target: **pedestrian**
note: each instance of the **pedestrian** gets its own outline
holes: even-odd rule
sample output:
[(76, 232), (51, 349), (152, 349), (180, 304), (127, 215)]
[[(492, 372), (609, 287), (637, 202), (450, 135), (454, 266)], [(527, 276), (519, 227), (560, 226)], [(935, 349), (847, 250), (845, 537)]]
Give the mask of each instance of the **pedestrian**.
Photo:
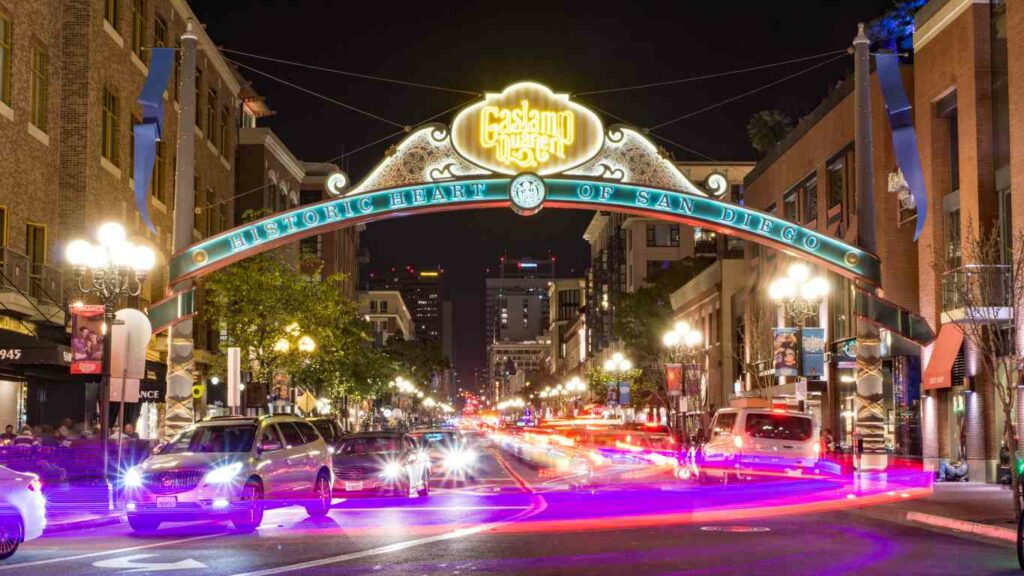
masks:
[(822, 444), (821, 449), (823, 454), (829, 455), (833, 453), (835, 449), (835, 445), (834, 438), (831, 431), (832, 430), (825, 428), (822, 434), (821, 442)]
[(124, 438), (129, 439), (139, 439), (139, 435), (134, 428), (134, 424), (129, 422), (124, 425)]
[(40, 444), (40, 439), (35, 435), (31, 426), (26, 425), (22, 429), (20, 433), (14, 438), (13, 443), (15, 446), (24, 447), (31, 447)]
[(14, 429), (13, 425), (6, 425), (4, 434), (0, 434), (0, 440), (3, 444), (7, 445), (11, 444), (17, 435), (14, 433)]

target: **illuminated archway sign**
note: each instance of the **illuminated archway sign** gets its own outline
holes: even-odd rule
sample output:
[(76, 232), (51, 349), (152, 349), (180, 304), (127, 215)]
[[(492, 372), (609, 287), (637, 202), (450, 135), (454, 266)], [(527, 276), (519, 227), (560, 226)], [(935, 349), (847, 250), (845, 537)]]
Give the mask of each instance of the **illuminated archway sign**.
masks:
[(709, 228), (804, 257), (852, 279), (876, 286), (881, 275), (878, 258), (840, 240), (762, 212), (743, 207), (721, 198), (729, 188), (726, 179), (714, 173), (700, 187), (689, 181), (667, 157), (640, 132), (628, 126), (615, 125), (605, 129), (596, 114), (541, 85), (523, 81), (462, 110), (454, 120), (451, 129), (441, 124), (427, 124), (409, 133), (369, 175), (351, 190), (344, 189), (349, 180), (341, 174), (328, 178), (330, 199), (263, 218), (201, 241), (170, 259), (170, 275), (172, 285), (210, 272), (251, 255), (330, 230), (383, 219), (427, 213), (486, 208), (511, 208), (523, 215), (533, 214), (545, 207), (615, 211)]

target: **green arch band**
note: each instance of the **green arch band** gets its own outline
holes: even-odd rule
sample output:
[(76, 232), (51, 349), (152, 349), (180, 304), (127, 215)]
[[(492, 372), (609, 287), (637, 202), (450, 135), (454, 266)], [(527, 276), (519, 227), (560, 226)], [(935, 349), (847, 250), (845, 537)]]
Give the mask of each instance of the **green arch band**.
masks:
[[(302, 238), (361, 223), (410, 215), (471, 209), (511, 207), (508, 190), (511, 178), (482, 178), (399, 187), (331, 199), (287, 211), (245, 224), (202, 241), (173, 256), (170, 262), (170, 284), (201, 276), (244, 258)], [(820, 264), (851, 279), (873, 285), (880, 282), (880, 262), (876, 256), (830, 236), (762, 212), (720, 200), (664, 189), (598, 180), (546, 177), (547, 197), (543, 206), (549, 208), (607, 210), (704, 227), (769, 246)]]

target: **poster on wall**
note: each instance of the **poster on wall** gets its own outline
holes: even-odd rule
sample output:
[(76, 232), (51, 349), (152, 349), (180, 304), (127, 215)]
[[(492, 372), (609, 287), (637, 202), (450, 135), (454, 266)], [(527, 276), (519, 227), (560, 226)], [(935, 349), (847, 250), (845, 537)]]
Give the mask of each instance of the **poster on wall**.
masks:
[(794, 327), (778, 327), (773, 329), (774, 336), (773, 345), (774, 368), (776, 376), (798, 376), (798, 343), (797, 339), (798, 329)]
[(801, 350), (802, 370), (802, 375), (811, 378), (820, 378), (824, 375), (825, 355), (825, 337), (824, 328), (818, 327), (804, 328), (802, 332), (802, 346)]
[(71, 374), (100, 374), (102, 370), (103, 354), (103, 341), (104, 305), (77, 305), (71, 307), (72, 325), (72, 332), (71, 343), (72, 353)]

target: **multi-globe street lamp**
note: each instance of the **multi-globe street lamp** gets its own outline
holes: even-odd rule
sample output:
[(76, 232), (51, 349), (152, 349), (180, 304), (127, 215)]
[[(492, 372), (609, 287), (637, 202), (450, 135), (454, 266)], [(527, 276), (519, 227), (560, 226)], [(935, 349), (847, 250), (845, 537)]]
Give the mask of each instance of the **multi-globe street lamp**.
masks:
[(109, 454), (107, 447), (109, 437), (111, 328), (114, 322), (114, 306), (119, 298), (125, 296), (137, 296), (141, 293), (146, 275), (155, 266), (156, 254), (149, 246), (128, 242), (125, 230), (120, 224), (109, 222), (100, 226), (96, 234), (98, 243), (94, 244), (79, 238), (68, 243), (65, 252), (66, 261), (72, 266), (80, 292), (96, 294), (104, 306), (104, 334), (101, 366), (100, 415), (100, 440), (101, 444), (103, 476), (109, 487)]
[[(662, 342), (673, 362), (679, 364), (682, 370), (679, 395), (678, 416), (677, 428), (683, 440), (688, 440), (686, 414), (689, 396), (685, 383), (685, 375), (687, 369), (694, 371), (699, 381), (703, 367), (699, 357), (702, 350), (703, 336), (702, 332), (693, 328), (685, 321), (679, 321), (668, 331), (662, 336)], [(685, 362), (685, 367), (681, 364)]]
[(614, 396), (611, 389), (608, 397), (616, 397), (621, 390), (622, 379), (633, 367), (632, 361), (619, 352), (615, 352), (610, 359), (606, 360), (603, 366), (605, 372), (613, 375), (614, 380), (611, 388), (614, 387)]
[[(807, 265), (800, 262), (794, 262), (788, 267), (786, 276), (775, 279), (768, 287), (769, 298), (781, 306), (786, 317), (791, 318), (797, 328), (797, 339), (798, 355), (803, 355), (803, 335), (805, 324), (808, 320), (818, 316), (822, 302), (827, 296), (830, 291), (830, 284), (824, 276), (811, 276), (811, 270)], [(802, 372), (798, 368), (796, 373)]]

